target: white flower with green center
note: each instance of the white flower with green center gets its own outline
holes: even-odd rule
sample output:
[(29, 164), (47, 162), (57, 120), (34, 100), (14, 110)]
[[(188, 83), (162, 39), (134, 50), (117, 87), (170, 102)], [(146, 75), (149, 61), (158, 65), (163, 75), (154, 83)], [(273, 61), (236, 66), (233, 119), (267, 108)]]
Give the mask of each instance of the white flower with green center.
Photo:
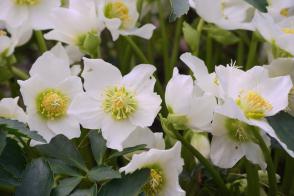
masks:
[(39, 30), (48, 29), (52, 27), (51, 19), (50, 15), (53, 9), (60, 6), (60, 0), (0, 0), (0, 20), (4, 21), (8, 24), (13, 27), (28, 26), (31, 28)]
[(131, 173), (144, 168), (150, 168), (150, 177), (148, 181), (143, 188), (144, 193), (148, 196), (156, 196), (154, 195), (163, 196), (184, 196), (185, 192), (182, 189), (179, 184), (179, 176), (182, 170), (182, 167), (184, 163), (181, 157), (181, 145), (178, 141), (171, 149), (166, 150), (150, 149), (149, 151), (140, 153), (141, 154), (135, 154), (129, 164), (122, 168), (120, 168), (120, 172)]
[[(264, 65), (264, 66), (269, 72), (270, 77), (276, 77), (281, 76), (290, 75), (293, 84), (294, 80), (294, 58), (279, 58), (274, 60), (268, 65)], [(285, 110), (288, 112), (293, 116), (294, 116), (294, 88), (292, 88), (289, 94), (288, 98), (289, 104), (287, 109)]]
[[(237, 119), (247, 124), (258, 127), (277, 140), (290, 155), (294, 157), (294, 153), (288, 149), (286, 145), (278, 138), (275, 132), (268, 123), (265, 117), (274, 115), (281, 111), (286, 109), (288, 105), (288, 95), (293, 86), (290, 76), (273, 77), (271, 79), (266, 68), (260, 66), (256, 66), (246, 72), (233, 67), (218, 66), (216, 69), (216, 73), (218, 77), (225, 94), (225, 98), (223, 101), (226, 106), (232, 110), (230, 118)], [(220, 113), (224, 114), (226, 113), (222, 112)]]
[(202, 17), (205, 21), (216, 24), (218, 26), (225, 29), (232, 30), (239, 29), (254, 30), (254, 26), (252, 23), (252, 19), (256, 10), (253, 6), (242, 0), (189, 0), (190, 6), (195, 9), (198, 15)]
[[(259, 164), (262, 169), (266, 169), (266, 164), (264, 160), (262, 152), (257, 143), (256, 145), (254, 138), (253, 131), (259, 130), (255, 127), (251, 126), (243, 119), (238, 117), (242, 116), (241, 110), (238, 110), (237, 106), (228, 104), (230, 101), (226, 101), (224, 105), (218, 107), (214, 116), (213, 122), (212, 124), (213, 128), (211, 132), (213, 136), (211, 144), (210, 158), (215, 165), (222, 168), (231, 168), (244, 156), (254, 164)], [(270, 144), (270, 140), (263, 131), (259, 131), (268, 146)]]
[(187, 75), (183, 75), (179, 74), (178, 70), (179, 69), (175, 68), (171, 79), (168, 83), (166, 87), (165, 98), (167, 106), (169, 110), (169, 114), (168, 118), (177, 128), (182, 129), (189, 128), (195, 130), (208, 130), (210, 124), (212, 120), (214, 108), (216, 105), (216, 98), (212, 95), (208, 95), (204, 94), (202, 90), (200, 90), (198, 86), (193, 84), (193, 80), (191, 76)]
[[(277, 22), (275, 21), (274, 20), (270, 14), (266, 14), (256, 13), (254, 17), (253, 21), (257, 29), (257, 30), (262, 36), (265, 39), (276, 48), (277, 47), (283, 50), (283, 55), (288, 57), (292, 55), (293, 57), (294, 55), (294, 47), (293, 49), (294, 41), (294, 15)], [(274, 54), (275, 57), (279, 54)]]
[(13, 120), (17, 120), (21, 122), (26, 123), (27, 121), (27, 116), (21, 107), (19, 107), (17, 103), (19, 98), (20, 97), (15, 97), (17, 98), (4, 98), (0, 100), (0, 118), (4, 118)]
[(0, 21), (0, 56), (8, 57), (9, 56), (14, 52), (15, 47), (20, 46), (26, 43), (31, 38), (32, 32), (31, 28), (25, 26), (14, 28), (5, 23), (1, 23)]
[[(83, 92), (82, 83), (80, 78), (76, 76), (72, 76), (69, 64), (69, 59), (64, 48), (59, 44), (47, 52), (46, 52), (40, 57), (37, 60), (33, 65), (29, 73), (31, 77), (25, 81), (18, 81), (23, 99), (27, 109), (28, 119), (28, 124), (31, 130), (37, 131), (48, 143), (51, 138), (59, 134), (62, 134), (69, 138), (80, 137), (80, 128), (78, 120), (68, 112), (69, 107), (76, 95)], [(37, 142), (32, 141), (31, 145), (37, 144)]]
[(123, 143), (134, 130), (138, 127), (144, 128), (151, 126), (156, 116), (160, 109), (161, 100), (159, 95), (154, 92), (155, 79), (152, 76), (155, 70), (154, 66), (146, 64), (142, 64), (135, 67), (129, 74), (122, 76), (119, 70), (114, 66), (100, 59), (90, 59), (84, 58), (84, 69), (82, 75), (84, 79), (84, 86), (86, 93), (77, 96), (70, 107), (69, 111), (77, 117), (83, 127), (91, 129), (101, 129), (103, 137), (107, 140), (107, 146), (110, 148), (121, 150), (123, 149)]
[(151, 24), (146, 24), (139, 28), (136, 27), (136, 24), (139, 17), (139, 14), (137, 10), (137, 0), (102, 0), (97, 2), (98, 8), (98, 12), (100, 16), (104, 22), (107, 28), (111, 33), (112, 37), (114, 41), (118, 39), (119, 35), (133, 35), (141, 37), (146, 39), (150, 39), (153, 33), (155, 26)]
[(49, 40), (56, 40), (79, 48), (81, 52), (90, 53), (89, 49), (90, 50), (95, 50), (97, 53), (97, 48), (99, 44), (100, 40), (100, 33), (104, 28), (103, 24), (96, 14), (96, 10), (94, 1), (88, 0), (70, 0), (68, 9), (63, 7), (57, 8), (52, 12), (53, 30), (46, 34), (45, 33), (45, 38)]

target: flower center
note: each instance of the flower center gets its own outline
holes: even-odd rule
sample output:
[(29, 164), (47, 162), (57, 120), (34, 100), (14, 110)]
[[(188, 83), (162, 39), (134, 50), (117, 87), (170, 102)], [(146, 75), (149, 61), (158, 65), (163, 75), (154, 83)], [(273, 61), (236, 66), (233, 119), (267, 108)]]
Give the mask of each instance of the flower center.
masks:
[(109, 18), (118, 18), (121, 20), (122, 24), (121, 23), (121, 28), (126, 28), (129, 26), (130, 20), (129, 10), (127, 5), (122, 1), (117, 1), (115, 2), (111, 2), (106, 5), (104, 11), (106, 17)]
[(38, 4), (40, 0), (14, 0), (15, 4), (23, 6), (23, 5), (32, 6)]
[(252, 126), (249, 125), (241, 121), (234, 119), (228, 118), (225, 122), (225, 126), (227, 129), (229, 137), (233, 140), (238, 142), (242, 143), (250, 141), (252, 137), (251, 134)]
[(245, 93), (240, 93), (239, 97), (236, 101), (237, 105), (243, 110), (247, 118), (258, 119), (262, 118), (265, 116), (265, 112), (269, 111), (272, 109), (272, 105), (260, 95), (256, 92), (252, 91), (248, 91)]
[(280, 15), (287, 17), (289, 16), (289, 8), (283, 8), (282, 10), (281, 8)]
[(126, 119), (136, 111), (137, 106), (137, 102), (133, 93), (126, 90), (127, 89), (123, 86), (121, 87), (116, 87), (108, 89), (105, 92), (105, 97), (103, 103), (103, 108), (105, 112), (111, 114), (113, 119), (118, 120), (122, 120)]
[(282, 31), (287, 34), (294, 34), (294, 28), (283, 28)]
[(150, 177), (149, 181), (145, 184), (143, 188), (146, 195), (149, 196), (154, 196), (158, 195), (161, 190), (163, 186), (164, 182), (163, 172), (159, 169), (150, 168)]
[(47, 89), (39, 94), (37, 97), (37, 108), (38, 112), (44, 119), (49, 120), (53, 120), (61, 118), (65, 116), (66, 114), (69, 103), (69, 98), (60, 92), (54, 89)]

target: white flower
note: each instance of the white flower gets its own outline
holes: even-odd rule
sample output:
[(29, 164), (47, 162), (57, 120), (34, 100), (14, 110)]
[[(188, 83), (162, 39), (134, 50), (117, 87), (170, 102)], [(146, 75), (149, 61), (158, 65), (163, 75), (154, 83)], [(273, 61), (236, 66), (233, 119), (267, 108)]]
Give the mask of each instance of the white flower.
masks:
[[(234, 166), (242, 157), (246, 156), (247, 159), (256, 164), (259, 164), (262, 169), (266, 169), (266, 164), (261, 150), (252, 138), (254, 138), (252, 131), (257, 131), (253, 126), (248, 125), (244, 119), (240, 117), (239, 110), (237, 110), (236, 105), (231, 105), (226, 101), (224, 105), (218, 107), (214, 116), (212, 133), (213, 135), (211, 146), (210, 158), (214, 164), (222, 168), (230, 168)], [(262, 136), (268, 146), (270, 144), (270, 140), (262, 130), (261, 132)]]
[(166, 150), (150, 149), (149, 151), (134, 155), (132, 159), (129, 164), (119, 170), (121, 171), (119, 172), (132, 173), (137, 170), (144, 168), (150, 168), (150, 178), (148, 183), (144, 186), (143, 190), (146, 195), (171, 196), (184, 196), (185, 192), (180, 188), (179, 181), (178, 177), (182, 170), (182, 167), (184, 163), (181, 157), (181, 145), (178, 141), (172, 149)]
[[(294, 58), (279, 58), (274, 60), (268, 65), (264, 65), (265, 68), (269, 71), (269, 75), (272, 77), (290, 75), (293, 84), (294, 80)], [(294, 115), (294, 88), (292, 88), (289, 94), (288, 99), (289, 102), (287, 110), (293, 117)]]
[(21, 122), (26, 123), (27, 121), (27, 117), (22, 108), (18, 106), (17, 102), (18, 102), (19, 97), (15, 97), (17, 98), (4, 98), (0, 100), (0, 116), (1, 118), (5, 118), (15, 120), (17, 120)]
[(45, 38), (51, 40), (55, 40), (66, 43), (70, 45), (73, 45), (81, 49), (82, 51), (86, 49), (84, 44), (87, 39), (99, 39), (100, 33), (104, 28), (101, 22), (98, 18), (96, 13), (95, 2), (90, 0), (70, 0), (69, 4), (69, 8), (57, 8), (52, 12), (53, 30), (46, 34), (45, 33)]
[(253, 21), (257, 29), (257, 30), (263, 37), (265, 39), (270, 43), (279, 47), (292, 55), (294, 55), (294, 46), (293, 48), (294, 42), (294, 16), (289, 17), (279, 22), (275, 22), (273, 18), (268, 14), (263, 14), (256, 12)]
[(278, 0), (271, 0), (270, 2), (269, 0), (269, 5), (267, 8), (269, 14), (273, 17), (275, 21), (280, 21), (287, 18), (288, 17), (294, 16), (294, 1), (292, 0), (282, 0), (284, 1)]
[(265, 119), (268, 116), (272, 116), (288, 107), (288, 94), (293, 85), (289, 76), (285, 76), (270, 78), (266, 69), (260, 66), (256, 66), (246, 72), (233, 67), (218, 66), (216, 69), (216, 73), (223, 88), (226, 96), (224, 103), (229, 108), (231, 108), (232, 112), (231, 118), (237, 119), (250, 125), (258, 127), (277, 140), (286, 151), (293, 157), (294, 153), (288, 149), (284, 143), (280, 141), (275, 132)]
[(60, 6), (60, 0), (0, 0), (0, 20), (7, 22), (10, 26), (14, 27), (18, 27), (26, 25), (34, 29), (40, 30), (44, 29), (48, 29), (52, 26), (50, 17), (51, 11), (55, 8)]
[(84, 79), (84, 86), (86, 93), (80, 95), (75, 98), (70, 108), (70, 113), (76, 115), (83, 127), (91, 129), (100, 129), (101, 127), (103, 137), (107, 140), (107, 147), (115, 149), (122, 150), (123, 148), (122, 144), (133, 131), (138, 127), (144, 128), (152, 125), (155, 118), (160, 109), (160, 105), (161, 101), (160, 96), (153, 92), (155, 81), (152, 75), (155, 70), (155, 67), (151, 65), (143, 64), (137, 66), (128, 74), (123, 77), (118, 69), (114, 66), (100, 59), (90, 59), (84, 58), (84, 69), (82, 75)]
[(189, 0), (190, 6), (194, 8), (199, 16), (201, 16), (205, 21), (216, 24), (218, 26), (224, 29), (232, 30), (239, 29), (254, 30), (254, 27), (252, 23), (252, 19), (254, 15), (255, 8), (246, 2), (242, 0)]
[[(72, 76), (69, 65), (69, 60), (65, 50), (59, 43), (50, 51), (46, 52), (40, 57), (37, 60), (33, 65), (29, 73), (31, 77), (25, 81), (18, 81), (21, 88), (20, 89), (25, 104), (27, 108), (28, 120), (28, 124), (31, 130), (35, 130), (39, 132), (47, 142), (53, 137), (58, 134), (62, 134), (70, 138), (79, 137), (80, 133), (80, 128), (79, 123), (74, 116), (68, 113), (69, 106), (76, 95), (83, 92), (82, 83), (80, 78), (76, 76)], [(33, 141), (32, 145), (37, 144), (37, 143)]]
[[(173, 76), (166, 86), (165, 100), (170, 113), (169, 116), (170, 118), (174, 118), (176, 123), (182, 124), (183, 123), (188, 127), (195, 130), (205, 130), (209, 129), (209, 126), (212, 120), (214, 108), (216, 104), (216, 100), (214, 96), (208, 95), (203, 94), (201, 90), (197, 86), (193, 84), (193, 80), (191, 76), (187, 75), (183, 75), (179, 74), (178, 69), (174, 68)], [(186, 122), (176, 122), (177, 116), (183, 116), (186, 120)]]
[(119, 35), (133, 35), (141, 37), (146, 39), (150, 39), (153, 33), (155, 26), (151, 24), (146, 24), (139, 28), (135, 27), (139, 16), (137, 9), (137, 0), (99, 0), (97, 4), (98, 6), (98, 11), (99, 15), (104, 22), (106, 26), (111, 33), (112, 37), (114, 41), (118, 39)]
[(214, 72), (209, 74), (207, 67), (202, 60), (197, 57), (194, 56), (190, 53), (185, 53), (180, 56), (180, 58), (191, 70), (196, 80), (195, 83), (207, 94), (213, 95), (217, 97), (221, 97), (223, 96), (223, 92), (222, 88), (219, 84), (218, 78)]
[(26, 26), (17, 27), (17, 28), (9, 26), (8, 24), (0, 22), (0, 55), (9, 56), (14, 52), (15, 47), (20, 46), (26, 43), (31, 38), (32, 32), (31, 28), (30, 28)]
[(165, 149), (165, 145), (163, 137), (163, 133), (153, 133), (149, 128), (145, 128), (137, 127), (128, 137), (123, 143), (123, 148), (133, 147), (137, 145), (146, 144), (146, 148)]

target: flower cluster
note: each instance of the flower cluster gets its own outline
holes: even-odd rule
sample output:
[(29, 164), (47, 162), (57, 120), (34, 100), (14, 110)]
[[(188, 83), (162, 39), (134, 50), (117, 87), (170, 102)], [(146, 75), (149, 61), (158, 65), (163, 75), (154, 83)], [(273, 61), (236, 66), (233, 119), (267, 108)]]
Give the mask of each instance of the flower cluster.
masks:
[[(70, 194), (80, 182), (93, 183), (97, 190), (97, 184), (102, 187), (101, 191), (110, 184), (118, 186), (119, 182), (116, 178), (134, 175), (138, 171), (149, 170), (149, 176), (136, 194), (143, 192), (148, 196), (183, 196), (199, 180), (200, 187), (205, 185), (201, 180), (203, 173), (197, 173), (199, 164), (203, 164), (223, 191), (237, 182), (249, 188), (251, 183), (241, 178), (225, 185), (217, 171), (234, 167), (243, 160), (247, 163), (257, 165), (262, 170), (268, 169), (269, 179), (265, 179), (265, 184), (272, 184), (275, 177), (268, 150), (274, 140), (289, 156), (294, 157), (293, 145), (273, 127), (269, 119), (285, 112), (294, 117), (294, 0), (272, 0), (266, 8), (269, 11), (265, 14), (244, 0), (189, 0), (189, 4), (201, 18), (196, 29), (184, 22), (183, 32), (185, 44), (181, 44), (180, 31), (182, 20), (178, 20), (175, 35), (175, 44), (170, 62), (168, 42), (164, 35), (167, 27), (164, 23), (163, 2), (158, 1), (159, 28), (163, 37), (158, 43), (148, 42), (146, 55), (130, 36), (134, 36), (148, 40), (152, 37), (155, 25), (148, 23), (142, 25), (141, 16), (151, 11), (141, 9), (146, 3), (129, 0), (0, 0), (0, 69), (4, 67), (17, 77), (12, 76), (7, 79), (8, 83), (17, 87), (17, 93), (11, 89), (12, 98), (4, 98), (0, 100), (0, 141), (4, 141), (2, 132), (8, 135), (14, 130), (19, 130), (7, 138), (19, 141), (16, 145), (20, 145), (33, 155), (28, 160), (45, 154), (46, 160), (50, 164), (53, 158), (56, 162), (50, 166), (54, 174), (65, 168), (71, 172), (76, 165), (86, 174), (76, 179), (72, 178), (68, 181), (54, 177), (55, 182), (61, 186), (73, 186), (65, 195)], [(238, 63), (244, 63), (244, 41), (248, 46), (248, 62), (246, 66), (241, 64), (212, 61), (212, 38), (219, 42), (231, 42), (218, 34), (226, 34), (230, 36), (241, 35), (236, 38), (238, 45)], [(93, 158), (84, 166), (76, 150), (66, 166), (67, 156), (71, 156), (69, 146), (64, 147), (69, 154), (56, 161), (60, 153), (51, 153), (60, 135), (73, 143), (79, 142), (77, 150), (86, 142), (87, 148), (91, 148), (98, 166), (93, 171), (86, 168), (92, 166)], [(21, 55), (16, 55), (15, 48), (28, 43), (34, 30), (42, 53), (29, 68), (28, 75), (14, 66), (16, 58), (22, 59)], [(101, 49), (108, 35), (111, 40), (107, 43), (112, 46), (117, 43), (118, 52), (113, 55), (101, 55)], [(206, 62), (202, 61), (201, 40), (201, 31), (207, 32), (205, 51)], [(254, 60), (257, 55), (257, 48), (261, 50), (260, 61)], [(250, 44), (247, 35), (244, 31), (248, 31), (253, 35)], [(17, 121), (23, 126), (5, 125)], [(4, 145), (0, 144), (0, 156), (6, 144), (6, 135)], [(162, 61), (154, 51), (163, 52)], [(95, 176), (101, 168), (105, 169), (105, 173)], [(134, 56), (144, 62), (137, 65)], [(264, 171), (256, 172), (256, 176), (264, 176)], [(222, 51), (218, 50), (218, 60), (228, 58), (220, 58)], [(48, 51), (46, 42), (51, 44), (52, 48)], [(155, 6), (155, 2), (148, 2), (148, 6)], [(105, 54), (113, 48), (107, 46)], [(40, 150), (41, 154), (33, 154), (35, 150)], [(35, 44), (30, 44), (31, 49), (35, 49)], [(166, 81), (160, 80), (163, 73)], [(94, 136), (99, 142), (92, 142)], [(115, 167), (117, 171), (107, 170)], [(42, 30), (47, 30), (43, 37)], [(191, 36), (195, 31), (198, 36)], [(192, 52), (187, 52), (188, 45)], [(214, 32), (220, 36), (213, 37)], [(189, 186), (184, 183), (190, 180)], [(120, 157), (113, 161), (112, 157)], [(214, 168), (211, 163), (219, 169)]]

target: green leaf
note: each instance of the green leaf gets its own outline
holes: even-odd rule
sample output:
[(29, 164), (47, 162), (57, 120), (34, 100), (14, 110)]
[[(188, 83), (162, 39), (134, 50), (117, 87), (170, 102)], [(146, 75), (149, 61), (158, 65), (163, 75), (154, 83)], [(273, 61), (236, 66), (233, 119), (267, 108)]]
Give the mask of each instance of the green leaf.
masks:
[(76, 191), (72, 194), (69, 196), (97, 196), (97, 186), (96, 184), (94, 185), (89, 189), (80, 189)]
[(114, 170), (110, 167), (96, 167), (98, 168), (93, 168), (93, 169), (89, 171), (88, 176), (90, 180), (100, 182), (98, 181), (103, 181), (112, 179), (121, 178), (121, 176), (119, 172)]
[(95, 160), (98, 165), (100, 165), (102, 164), (104, 155), (107, 148), (106, 147), (106, 142), (102, 136), (102, 134), (95, 130), (91, 130), (89, 134), (89, 138), (91, 145), (92, 153)]
[(55, 159), (46, 159), (48, 162), (50, 166), (50, 167), (54, 174), (58, 174), (72, 176), (78, 177), (83, 175), (76, 169), (75, 168), (68, 165), (63, 161)]
[(208, 25), (205, 25), (204, 29), (208, 31), (208, 35), (213, 39), (218, 42), (224, 45), (230, 45), (238, 43), (240, 40), (235, 34), (230, 31), (222, 29), (216, 26), (211, 24), (206, 24)]
[(16, 190), (16, 196), (49, 196), (53, 185), (53, 174), (49, 167), (49, 166), (44, 160), (40, 159), (35, 159), (37, 160), (33, 160), (31, 164), (27, 167), (24, 173), (24, 177), (22, 183)]
[(188, 24), (189, 23), (184, 22), (183, 25), (183, 32), (184, 38), (186, 42), (190, 48), (193, 53), (196, 49), (198, 44), (197, 41), (197, 34), (198, 32), (193, 27)]
[(281, 141), (287, 145), (288, 149), (294, 151), (294, 133), (293, 135), (294, 129), (294, 117), (285, 112), (281, 112), (273, 116), (267, 118), (269, 123), (273, 128), (274, 129), (276, 134)]
[(26, 161), (23, 153), (17, 142), (13, 139), (7, 138), (6, 143), (7, 143), (1, 154), (0, 159), (0, 184), (5, 184), (15, 186), (20, 184), (22, 176), (24, 170), (26, 165)]
[(136, 170), (133, 174), (129, 174), (124, 176), (120, 179), (116, 179), (112, 180), (100, 189), (98, 196), (135, 196), (139, 195), (142, 191), (143, 186), (146, 184), (149, 179), (150, 174), (150, 170), (148, 169), (142, 169), (137, 171)]
[(146, 150), (146, 146), (148, 145), (145, 144), (140, 144), (142, 145), (138, 145), (136, 146), (123, 149), (123, 151), (119, 152), (119, 151), (114, 153), (108, 157), (108, 160), (111, 159), (121, 156), (123, 156), (123, 155), (138, 151), (145, 150)]
[(246, 2), (250, 4), (257, 9), (262, 12), (267, 12), (267, 8), (268, 4), (267, 0), (245, 0)]
[(6, 145), (6, 137), (5, 133), (1, 130), (0, 131), (0, 156), (3, 150)]
[(88, 171), (87, 170), (84, 160), (79, 152), (69, 139), (62, 135), (58, 135), (52, 139), (49, 144), (39, 145), (35, 147), (42, 153), (40, 154), (42, 154), (49, 157), (58, 159), (63, 160), (63, 161), (84, 171)]
[(189, 5), (188, 0), (170, 0), (171, 8), (172, 9), (171, 12), (169, 19), (171, 21), (175, 21), (176, 19), (176, 18), (180, 17), (185, 14), (189, 11)]
[[(12, 72), (7, 68), (9, 67), (3, 66), (0, 65), (0, 82), (6, 81), (13, 77), (13, 76)], [(1, 58), (0, 60), (1, 62)]]
[(8, 119), (0, 118), (0, 127), (1, 127), (7, 131), (8, 131), (9, 134), (16, 135), (24, 136), (40, 142), (46, 143), (46, 139), (45, 141), (44, 138), (35, 131), (30, 131), (27, 126), (23, 123), (16, 120), (12, 120)]
[(62, 196), (69, 195), (80, 182), (81, 182), (82, 178), (83, 177), (73, 177), (71, 178), (67, 178), (60, 181), (58, 186), (53, 190), (53, 196)]

